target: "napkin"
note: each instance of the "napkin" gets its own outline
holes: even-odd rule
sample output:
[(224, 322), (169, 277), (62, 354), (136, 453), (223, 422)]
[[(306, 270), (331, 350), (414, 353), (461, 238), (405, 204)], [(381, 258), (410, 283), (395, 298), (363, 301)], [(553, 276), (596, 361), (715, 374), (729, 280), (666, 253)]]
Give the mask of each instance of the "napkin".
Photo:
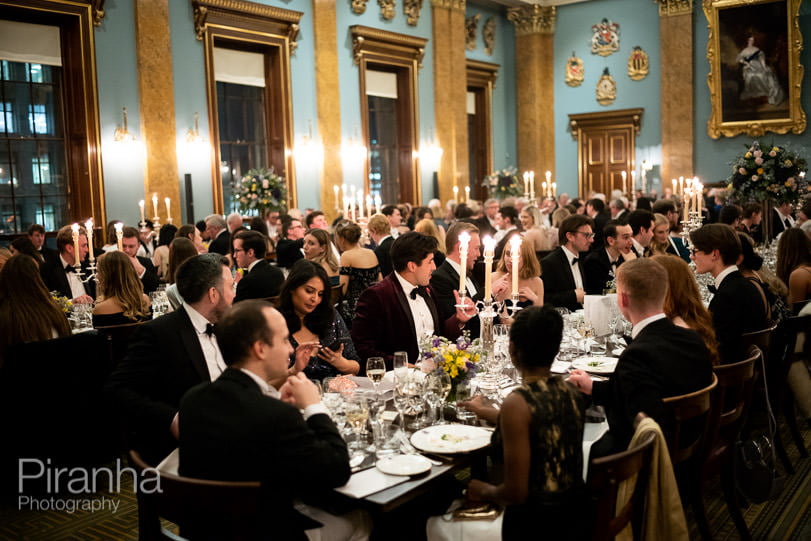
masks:
[(376, 468), (372, 468), (357, 473), (353, 473), (346, 485), (336, 488), (336, 491), (351, 497), (358, 499), (364, 498), (368, 496), (404, 482), (411, 479), (407, 476), (396, 476), (385, 474)]
[(584, 298), (584, 317), (586, 322), (589, 323), (594, 330), (596, 336), (604, 336), (610, 334), (611, 330), (609, 324), (612, 306), (616, 303), (616, 294), (610, 294), (608, 295), (586, 295)]

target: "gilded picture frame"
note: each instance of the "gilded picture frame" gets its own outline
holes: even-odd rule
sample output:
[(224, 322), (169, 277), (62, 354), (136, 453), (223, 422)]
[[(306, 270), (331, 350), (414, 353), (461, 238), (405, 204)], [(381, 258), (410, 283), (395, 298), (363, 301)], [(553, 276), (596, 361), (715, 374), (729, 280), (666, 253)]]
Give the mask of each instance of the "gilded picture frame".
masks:
[(797, 134), (805, 132), (807, 121), (800, 101), (803, 70), (800, 60), (802, 37), (799, 26), (799, 9), (802, 0), (703, 0), (703, 9), (708, 22), (709, 34), (706, 54), (711, 68), (707, 80), (710, 92), (712, 109), (708, 124), (708, 133), (711, 138), (730, 137), (743, 134), (758, 138), (768, 132), (783, 134), (790, 132)]

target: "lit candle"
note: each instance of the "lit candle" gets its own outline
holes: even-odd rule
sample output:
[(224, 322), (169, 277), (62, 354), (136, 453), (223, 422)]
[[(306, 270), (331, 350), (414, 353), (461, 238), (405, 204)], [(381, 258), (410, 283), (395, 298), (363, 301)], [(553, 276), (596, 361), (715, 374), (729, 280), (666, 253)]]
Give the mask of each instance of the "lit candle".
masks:
[(80, 227), (78, 223), (74, 223), (71, 227), (72, 231), (72, 237), (74, 245), (74, 266), (80, 265), (79, 235), (79, 227)]
[(545, 178), (547, 183), (549, 183), (551, 180), (551, 171), (547, 170), (545, 173)]
[(380, 196), (378, 192), (374, 197), (374, 201), (376, 212), (380, 212), (382, 205), (381, 197)]
[(93, 246), (93, 222), (92, 217), (86, 221), (85, 225), (88, 245), (89, 251), (89, 260), (91, 264), (95, 261)]
[(689, 219), (689, 201), (688, 194), (689, 190), (682, 192), (682, 200), (684, 215), (684, 220), (686, 223)]
[(358, 192), (357, 199), (357, 203), (359, 210), (359, 215), (362, 220), (364, 217), (364, 210), (363, 206), (364, 194), (362, 189)]
[(468, 253), (468, 246), (471, 239), (470, 235), (467, 231), (463, 231), (459, 236), (459, 253), (460, 261), (459, 286), (458, 290), (461, 296), (465, 293), (466, 287), (466, 268)]
[(115, 232), (116, 232), (117, 246), (119, 251), (123, 251), (122, 238), (123, 240), (123, 223), (118, 222), (114, 224)]
[(454, 185), (453, 187), (454, 201), (457, 203), (459, 203), (458, 198), (458, 190), (459, 192), (458, 186)]
[(338, 211), (340, 207), (339, 206), (339, 192), (340, 188), (337, 184), (333, 186), (334, 196), (334, 207), (336, 211)]
[(469, 202), (470, 198), (470, 188), (469, 186), (465, 186), (464, 190), (465, 192), (465, 201), (466, 203)]
[(677, 181), (674, 177), (672, 180), (672, 186), (673, 196), (677, 196), (678, 195), (677, 188)]
[(354, 186), (350, 191), (349, 201), (350, 213), (350, 218), (352, 221), (356, 221), (355, 197), (354, 188)]
[(635, 170), (632, 170), (630, 174), (631, 174), (631, 190), (634, 190), (635, 186), (636, 186), (635, 181)]
[(488, 235), (483, 238), (484, 252), (484, 262), (485, 266), (484, 273), (484, 295), (483, 300), (485, 303), (489, 302), (492, 296), (492, 267), (494, 256), (494, 252), (497, 242), (493, 237)]
[(511, 269), (512, 285), (512, 295), (517, 297), (518, 291), (518, 284), (519, 266), (520, 252), (522, 241), (520, 235), (515, 234), (510, 240)]
[(681, 176), (679, 178), (679, 192), (682, 196), (684, 193), (684, 178), (685, 177)]
[(548, 183), (544, 181), (541, 185), (542, 187), (542, 193), (546, 195), (550, 194), (549, 193), (549, 189), (547, 184)]
[(552, 197), (555, 198), (556, 198), (556, 182), (553, 182), (552, 185)]
[(139, 203), (139, 207), (141, 219), (141, 223), (145, 222), (145, 201), (140, 199)]
[(623, 194), (627, 193), (627, 175), (626, 171), (623, 170), (621, 173), (622, 181), (622, 190)]
[(366, 201), (367, 213), (370, 218), (373, 214), (372, 209), (373, 201), (371, 193), (370, 193), (366, 195)]
[(167, 223), (171, 224), (172, 220), (170, 206), (171, 201), (169, 197), (165, 197), (164, 200), (165, 205), (166, 209), (167, 219)]
[(529, 174), (530, 199), (530, 200), (534, 200), (535, 196), (534, 181), (534, 171), (530, 171)]
[(704, 186), (703, 183), (698, 182), (698, 186), (699, 194), (700, 194), (698, 200), (698, 206), (699, 218), (700, 220), (703, 212), (704, 197), (703, 199), (703, 190)]
[(529, 174), (526, 170), (523, 174), (524, 194), (527, 194), (529, 190)]
[(156, 193), (153, 193), (152, 201), (154, 214), (155, 217), (158, 217), (158, 198)]

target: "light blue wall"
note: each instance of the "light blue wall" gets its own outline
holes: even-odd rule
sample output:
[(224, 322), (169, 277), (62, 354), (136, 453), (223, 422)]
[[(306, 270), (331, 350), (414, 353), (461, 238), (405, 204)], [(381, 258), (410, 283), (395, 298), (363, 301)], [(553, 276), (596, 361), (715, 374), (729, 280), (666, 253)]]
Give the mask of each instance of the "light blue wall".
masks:
[[(407, 24), (401, 3), (397, 3), (395, 19), (388, 21), (383, 20), (380, 14), (380, 9), (376, 2), (369, 2), (365, 13), (360, 15), (352, 13), (349, 0), (338, 2), (337, 15), (338, 62), (339, 66), (342, 135), (344, 139), (355, 136), (355, 132), (361, 133), (361, 110), (358, 66), (353, 63), (352, 40), (349, 27), (353, 25), (362, 25), (428, 39), (423, 60), (423, 66), (418, 73), (418, 116), (420, 141), (428, 141), (435, 124), (434, 118), (433, 87), (433, 69), (432, 24), (430, 2), (424, 2), (417, 26), (411, 26)], [(421, 162), (421, 187), (424, 204), (430, 199), (432, 191), (432, 171)], [(348, 164), (344, 166), (344, 182), (359, 187), (363, 185), (359, 170)]]
[[(558, 7), (554, 46), (555, 143), (556, 147), (555, 161), (559, 193), (577, 194), (577, 145), (569, 129), (569, 114), (606, 111), (640, 107), (644, 109), (641, 130), (636, 142), (636, 161), (639, 165), (644, 158), (658, 165), (648, 174), (649, 185), (652, 178), (658, 189), (661, 156), (660, 63), (659, 17), (657, 4), (651, 2), (632, 0), (595, 0), (587, 2)], [(591, 53), (590, 41), (592, 36), (591, 26), (600, 22), (604, 18), (620, 23), (620, 50), (606, 57)], [(638, 45), (648, 54), (650, 70), (648, 76), (640, 81), (632, 81), (627, 74), (627, 62), (633, 47)], [(603, 106), (596, 102), (596, 86), (606, 66), (617, 85), (617, 98), (611, 105)], [(565, 84), (565, 64), (573, 51), (583, 60), (585, 77), (581, 86), (572, 88)]]
[[(468, 4), (466, 10), (466, 18), (478, 13), (482, 15), (479, 21), (475, 50), (465, 52), (468, 59), (500, 64), (493, 94), (492, 113), (494, 168), (499, 170), (511, 165), (517, 165), (516, 141), (515, 58), (514, 52), (515, 44), (514, 24), (506, 19), (506, 9), (497, 9), (472, 4)], [(492, 55), (486, 54), (482, 35), (482, 30), (487, 19), (492, 16), (496, 18), (496, 33)]]
[[(694, 66), (695, 87), (694, 96), (695, 119), (694, 154), (697, 175), (709, 182), (724, 180), (730, 175), (730, 162), (754, 139), (746, 134), (730, 138), (711, 139), (707, 132), (707, 122), (711, 113), (710, 94), (707, 79), (709, 72), (709, 63), (706, 56), (706, 48), (709, 34), (707, 19), (700, 6), (696, 6), (694, 16), (694, 33), (695, 37)], [(811, 2), (806, 1), (801, 4), (799, 25), (803, 38), (804, 49), (800, 54), (800, 62), (805, 68), (801, 94), (801, 103), (807, 117), (811, 114)], [(811, 156), (808, 150), (811, 145), (811, 140), (807, 128), (805, 133), (797, 135), (768, 133), (761, 139), (781, 145), (789, 143), (798, 148), (804, 147), (806, 157)]]
[(108, 0), (105, 5), (105, 15), (100, 26), (95, 28), (96, 53), (102, 150), (101, 155), (104, 181), (106, 210), (108, 220), (121, 220), (128, 224), (136, 224), (140, 219), (137, 202), (144, 198), (144, 155), (128, 151), (119, 151), (113, 141), (114, 130), (122, 124), (122, 107), (127, 107), (129, 132), (136, 135), (142, 144), (135, 42), (134, 16), (132, 0)]

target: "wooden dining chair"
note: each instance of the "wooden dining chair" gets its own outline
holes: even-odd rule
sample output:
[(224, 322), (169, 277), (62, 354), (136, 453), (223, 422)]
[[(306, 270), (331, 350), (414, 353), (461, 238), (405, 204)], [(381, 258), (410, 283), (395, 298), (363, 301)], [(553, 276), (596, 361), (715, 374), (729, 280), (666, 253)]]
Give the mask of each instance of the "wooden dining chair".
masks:
[(742, 334), (741, 339), (743, 347), (743, 351), (748, 351), (751, 346), (757, 346), (762, 353), (763, 359), (767, 362), (769, 362), (772, 343), (774, 338), (777, 325), (773, 325), (769, 327), (758, 331), (756, 331)]
[[(639, 445), (631, 449), (608, 456), (592, 459), (589, 468), (588, 487), (595, 506), (593, 514), (594, 520), (593, 541), (606, 541), (612, 539), (630, 523), (635, 536), (638, 540), (642, 522), (642, 515), (649, 476), (653, 447), (656, 436), (655, 432), (649, 432)], [(617, 509), (618, 490), (623, 482), (632, 482), (636, 478), (632, 495), (618, 511)]]
[(701, 487), (700, 474), (709, 438), (718, 422), (717, 417), (721, 412), (712, 406), (711, 394), (718, 384), (718, 378), (714, 373), (711, 385), (692, 393), (663, 399), (665, 421), (661, 426), (666, 439), (671, 460), (684, 507), (691, 504), (703, 539), (712, 539), (701, 499)]
[[(190, 539), (219, 539), (242, 540), (266, 538), (260, 534), (273, 528), (272, 517), (264, 516), (262, 512), (261, 484), (257, 482), (230, 482), (195, 479), (160, 470), (146, 464), (136, 451), (130, 449), (129, 458), (138, 475), (136, 486), (137, 492), (139, 520), (139, 537), (140, 541)], [(160, 519), (164, 519), (179, 526), (181, 538), (162, 526)], [(159, 484), (160, 490), (151, 490)]]
[(96, 327), (96, 331), (103, 337), (106, 342), (108, 351), (108, 357), (111, 369), (114, 369), (123, 358), (128, 348), (133, 335), (144, 322), (134, 322), (125, 324)]
[[(762, 352), (755, 346), (750, 346), (747, 358), (736, 363), (721, 365), (713, 368), (719, 383), (712, 394), (712, 407), (718, 410), (716, 426), (710, 428), (711, 434), (703, 462), (701, 478), (703, 483), (712, 476), (720, 473), (722, 490), (728, 511), (742, 540), (752, 539), (737, 502), (733, 472), (733, 454), (751, 404), (752, 392), (756, 374), (755, 367), (760, 363)], [(693, 504), (703, 506), (703, 500), (700, 496)], [(705, 515), (703, 511), (697, 514)]]

